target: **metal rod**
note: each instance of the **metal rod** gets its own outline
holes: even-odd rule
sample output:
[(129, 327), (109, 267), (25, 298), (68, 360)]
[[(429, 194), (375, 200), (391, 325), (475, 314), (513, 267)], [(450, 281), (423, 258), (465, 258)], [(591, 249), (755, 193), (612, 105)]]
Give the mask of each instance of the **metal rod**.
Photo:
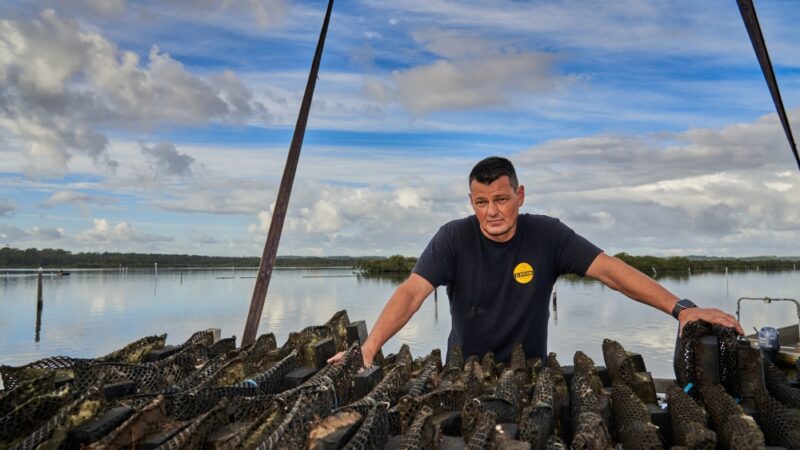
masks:
[(288, 205), (299, 158), (321, 60), (323, 48), (334, 0), (329, 0), (319, 39), (307, 83), (279, 190), (259, 268), (241, 344), (243, 346), (250, 344), (255, 340), (275, 260)]
[(758, 59), (764, 76), (768, 86), (780, 120), (799, 169), (800, 169), (800, 156), (791, 129), (778, 86), (777, 82), (764, 39), (756, 13), (752, 0), (737, 0), (738, 6), (755, 52)]

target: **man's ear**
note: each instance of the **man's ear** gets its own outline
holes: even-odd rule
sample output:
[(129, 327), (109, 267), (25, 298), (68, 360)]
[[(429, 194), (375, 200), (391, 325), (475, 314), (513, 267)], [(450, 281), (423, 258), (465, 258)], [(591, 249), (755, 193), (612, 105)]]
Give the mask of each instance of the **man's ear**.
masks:
[(522, 206), (524, 202), (525, 192), (524, 186), (520, 185), (517, 189), (518, 203), (519, 201), (518, 206)]

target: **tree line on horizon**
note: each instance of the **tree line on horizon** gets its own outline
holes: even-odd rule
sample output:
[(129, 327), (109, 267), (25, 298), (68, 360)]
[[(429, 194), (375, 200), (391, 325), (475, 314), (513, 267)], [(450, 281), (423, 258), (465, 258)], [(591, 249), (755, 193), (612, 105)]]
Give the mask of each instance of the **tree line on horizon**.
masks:
[[(115, 268), (120, 266), (132, 268), (151, 267), (156, 263), (163, 267), (257, 267), (260, 261), (259, 257), (237, 257), (170, 254), (96, 252), (83, 252), (75, 253), (60, 249), (18, 249), (6, 247), (0, 249), (0, 268)], [(723, 271), (766, 270), (793, 270), (800, 261), (800, 257), (767, 257), (727, 258), (701, 256), (677, 257), (635, 256), (620, 252), (615, 256), (639, 270), (648, 274), (659, 273)], [(388, 257), (370, 256), (357, 257), (349, 256), (316, 257), (312, 256), (277, 256), (276, 267), (351, 267), (369, 275), (392, 274), (410, 274), (418, 258), (393, 255)]]
[[(613, 255), (620, 259), (638, 270), (649, 274), (686, 272), (721, 272), (726, 270), (733, 271), (760, 270), (794, 270), (800, 262), (800, 257), (791, 257), (723, 258), (698, 256), (694, 257), (672, 257), (636, 256), (625, 253)], [(361, 260), (356, 267), (366, 274), (370, 275), (410, 273), (416, 263), (417, 258), (394, 255), (386, 258)]]
[[(259, 267), (260, 257), (235, 257), (174, 254), (126, 253), (104, 252), (83, 252), (75, 253), (60, 249), (18, 249), (6, 247), (0, 249), (0, 268), (115, 268), (119, 267), (140, 268), (152, 268), (155, 263), (164, 268), (175, 267)], [(354, 267), (361, 258), (346, 256), (316, 257), (312, 256), (277, 256), (276, 267)]]

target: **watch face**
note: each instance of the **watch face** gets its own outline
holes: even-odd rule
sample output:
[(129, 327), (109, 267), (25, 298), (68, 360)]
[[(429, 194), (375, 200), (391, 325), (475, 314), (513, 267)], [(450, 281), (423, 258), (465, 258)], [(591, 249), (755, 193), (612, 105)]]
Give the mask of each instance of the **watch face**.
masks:
[(683, 299), (677, 302), (677, 304), (683, 309), (684, 309), (697, 306), (694, 303), (687, 299)]

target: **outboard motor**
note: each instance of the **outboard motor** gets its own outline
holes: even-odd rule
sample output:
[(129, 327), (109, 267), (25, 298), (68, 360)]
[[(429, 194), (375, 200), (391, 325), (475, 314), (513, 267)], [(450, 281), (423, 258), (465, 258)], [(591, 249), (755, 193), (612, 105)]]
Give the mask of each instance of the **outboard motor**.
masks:
[(774, 364), (780, 348), (779, 340), (780, 336), (780, 332), (774, 327), (762, 327), (758, 333), (758, 339), (759, 347), (765, 358), (769, 359)]

